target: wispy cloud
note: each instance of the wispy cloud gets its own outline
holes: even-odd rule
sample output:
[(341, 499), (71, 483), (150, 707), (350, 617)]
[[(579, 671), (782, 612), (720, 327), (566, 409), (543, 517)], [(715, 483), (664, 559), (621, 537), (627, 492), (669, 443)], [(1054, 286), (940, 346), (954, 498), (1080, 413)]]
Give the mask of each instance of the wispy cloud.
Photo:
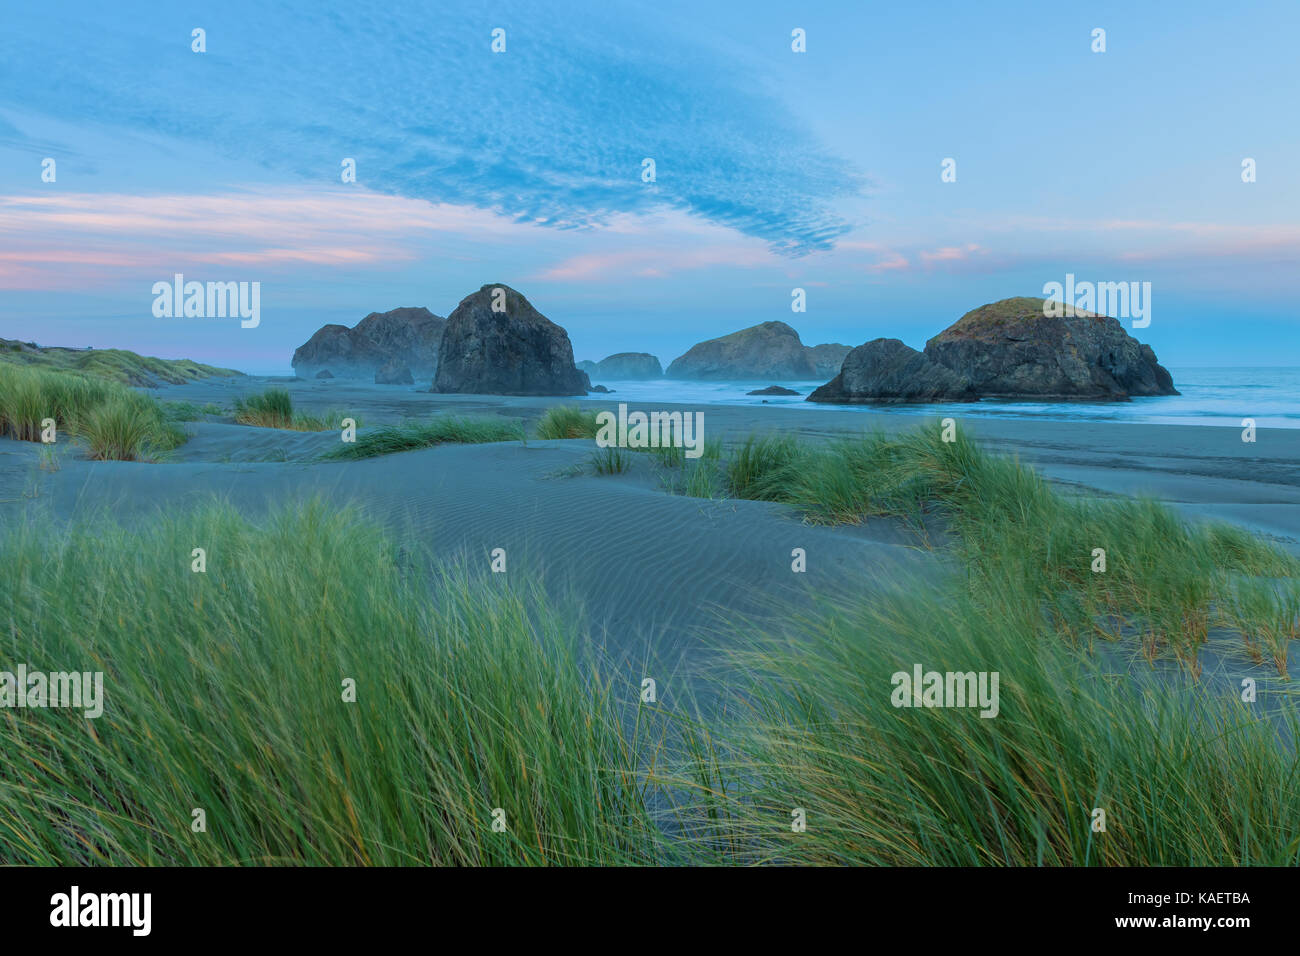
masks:
[[(652, 8), (591, 8), (581, 23), (557, 19), (545, 5), (516, 2), (495, 5), (488, 19), (479, 10), (444, 6), (433, 20), (421, 5), (355, 1), (345, 14), (306, 16), (277, 4), (236, 0), (200, 17), (208, 33), (208, 53), (189, 50), (189, 20), (98, 5), (52, 30), (46, 13), (33, 8), (9, 10), (0, 43), (0, 103), (77, 122), (120, 125), (138, 133), (167, 136), (310, 181), (337, 184), (342, 157), (357, 159), (358, 181), (376, 192), (489, 210), (558, 228), (589, 228), (619, 214), (670, 207), (759, 238), (781, 253), (799, 254), (830, 247), (849, 227), (834, 210), (838, 199), (857, 193), (862, 180), (849, 164), (826, 152), (781, 102), (761, 93), (761, 78), (719, 57), (689, 32), (670, 32)], [(506, 29), (506, 53), (490, 52), (492, 26)], [(655, 159), (657, 180), (642, 182), (642, 159)]]
[(164, 273), (200, 265), (240, 265), (270, 269), (309, 266), (378, 266), (416, 259), (425, 252), (419, 240), (431, 236), (522, 240), (541, 228), (485, 210), (384, 195), (364, 190), (312, 190), (300, 187), (287, 190), (185, 195), (181, 194), (149, 195), (70, 193), (0, 196), (0, 287), (30, 289), (87, 287), (114, 281), (125, 274)]

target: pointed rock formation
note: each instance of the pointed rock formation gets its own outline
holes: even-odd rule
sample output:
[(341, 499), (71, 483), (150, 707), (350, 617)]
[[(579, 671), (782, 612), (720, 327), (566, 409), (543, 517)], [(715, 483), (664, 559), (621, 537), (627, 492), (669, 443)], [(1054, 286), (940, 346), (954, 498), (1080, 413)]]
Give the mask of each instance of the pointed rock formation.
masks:
[(523, 295), (502, 283), (491, 283), (464, 298), (447, 319), (433, 392), (514, 395), (585, 395), (591, 385), (587, 375), (575, 367), (570, 340), (565, 330), (539, 313)]
[(384, 313), (371, 313), (352, 329), (336, 324), (325, 325), (294, 353), (292, 364), (299, 378), (311, 378), (321, 369), (329, 369), (335, 377), (371, 379), (389, 362), (397, 361), (411, 369), (413, 374), (423, 377), (433, 377), (437, 367), (439, 346), (446, 320), (421, 307), (403, 307)]

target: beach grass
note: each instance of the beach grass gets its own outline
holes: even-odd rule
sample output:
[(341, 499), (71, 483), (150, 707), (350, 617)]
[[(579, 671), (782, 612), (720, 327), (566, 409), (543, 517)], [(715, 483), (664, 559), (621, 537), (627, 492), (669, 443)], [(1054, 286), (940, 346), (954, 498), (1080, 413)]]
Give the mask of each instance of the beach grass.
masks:
[(439, 415), (427, 420), (406, 421), (395, 425), (379, 426), (357, 435), (355, 442), (341, 443), (338, 448), (324, 454), (321, 458), (333, 460), (351, 460), (369, 458), (448, 443), (471, 444), (525, 440), (525, 431), (520, 421), (492, 416), (467, 416)]
[(652, 456), (659, 465), (666, 468), (680, 468), (686, 460), (684, 447), (679, 445), (665, 445), (650, 447), (643, 449)]
[(630, 468), (632, 463), (629, 453), (624, 449), (614, 446), (600, 448), (591, 454), (589, 464), (595, 474), (600, 475), (625, 474)]
[(38, 346), (13, 340), (0, 339), (0, 374), (6, 374), (13, 368), (31, 368), (55, 372), (71, 372), (128, 386), (147, 387), (163, 384), (179, 384), (215, 376), (242, 376), (240, 372), (183, 359), (177, 360), (160, 359), (118, 349), (76, 349)]
[(225, 414), (225, 409), (211, 402), (201, 405), (188, 401), (167, 400), (160, 402), (165, 418), (170, 421), (179, 422), (188, 422), (197, 421), (206, 416), (220, 416)]
[(239, 424), (260, 427), (310, 432), (316, 432), (341, 429), (344, 418), (351, 418), (355, 426), (363, 424), (360, 416), (341, 410), (331, 409), (321, 414), (304, 413), (295, 410), (290, 392), (284, 388), (275, 387), (262, 392), (239, 397), (234, 402), (234, 419)]
[(115, 382), (74, 373), (35, 367), (11, 367), (0, 372), (0, 434), (23, 441), (41, 441), (44, 420), (53, 419), (57, 432), (64, 432), (86, 444), (90, 458), (105, 460), (151, 460), (181, 444), (188, 436), (167, 416), (158, 401)]
[(789, 473), (796, 461), (804, 458), (804, 450), (795, 435), (776, 434), (761, 436), (749, 436), (728, 460), (726, 467), (726, 485), (732, 497), (745, 499), (779, 501), (790, 500)]
[[(103, 670), (108, 708), (98, 721), (65, 710), (8, 710), (0, 724), (0, 859), (32, 864), (402, 864), (1193, 865), (1300, 865), (1299, 723), (1286, 673), (1287, 650), (1300, 625), (1297, 559), (1235, 526), (1189, 523), (1158, 501), (1065, 496), (1021, 463), (931, 427), (816, 446), (758, 436), (734, 449), (662, 470), (688, 492), (786, 502), (812, 522), (857, 523), (885, 516), (939, 523), (953, 575), (850, 595), (824, 595), (803, 610), (721, 621), (712, 709), (637, 704), (637, 686), (584, 650), (582, 614), (549, 601), (535, 585), (471, 574), (391, 539), (358, 514), (313, 502), (252, 520), (218, 505), (125, 528), (107, 522), (57, 530), (33, 521), (0, 538), (0, 629), (32, 670)], [(894, 675), (924, 671), (999, 674), (997, 715), (973, 707), (898, 706)], [(1216, 626), (1239, 634), (1242, 660), (1267, 667), (1260, 703), (1244, 700), (1237, 684), (1203, 680), (1197, 658)], [(190, 563), (196, 547), (206, 549), (206, 571), (195, 574)], [(206, 832), (191, 830), (194, 809), (204, 810)]]
[(270, 388), (263, 392), (239, 397), (234, 402), (234, 418), (239, 424), (284, 429), (294, 429), (294, 412), (292, 398), (288, 390), (283, 388)]
[(157, 402), (136, 392), (108, 400), (92, 408), (73, 421), (73, 433), (86, 443), (89, 457), (95, 460), (152, 461), (183, 443), (188, 435), (175, 424), (167, 420)]
[[(719, 772), (744, 784), (731, 802), (733, 835), (745, 862), (808, 865), (962, 866), (1154, 866), (1297, 865), (1300, 861), (1300, 789), (1294, 786), (1300, 725), (1289, 703), (1270, 720), (1255, 705), (1185, 677), (1161, 682), (1109, 671), (1062, 640), (1045, 640), (1037, 622), (1017, 612), (1023, 600), (1016, 583), (1005, 579), (1001, 588), (973, 593), (961, 586), (834, 604), (822, 613), (801, 615), (775, 631), (738, 633), (729, 651), (730, 670), (751, 676), (734, 702), (741, 715), (719, 733), (737, 756)], [(893, 674), (912, 675), (917, 664), (940, 673), (999, 673), (998, 713), (982, 717), (980, 707), (895, 706)], [(790, 823), (800, 810), (807, 828), (795, 833)]]
[(560, 439), (595, 438), (599, 430), (596, 419), (598, 413), (594, 411), (585, 411), (575, 406), (555, 406), (548, 408), (536, 425), (536, 436), (541, 439)]
[[(725, 463), (726, 488), (732, 497), (789, 503), (815, 523), (859, 523), (875, 517), (897, 518), (918, 529), (937, 522), (946, 530), (976, 592), (1009, 579), (1025, 582), (1016, 595), (1023, 616), (1050, 615), (1054, 629), (1071, 640), (1114, 639), (1127, 628), (1140, 633), (1150, 660), (1171, 652), (1195, 674), (1199, 671), (1198, 654), (1212, 624), (1244, 628), (1272, 647), (1275, 667), (1285, 675), (1287, 614), (1296, 599), (1300, 560), (1241, 530), (1224, 524), (1190, 524), (1164, 503), (1142, 498), (1087, 499), (1063, 496), (1035, 471), (1013, 459), (991, 454), (962, 434), (945, 442), (938, 424), (895, 435), (877, 433), (816, 446), (801, 444), (791, 436), (749, 436)], [(1234, 600), (1230, 581), (1239, 576), (1285, 579), (1270, 599)]]
[[(629, 725), (642, 737), (653, 722), (635, 717), (637, 687), (614, 683), (574, 647), (573, 617), (561, 615), (526, 584), (484, 581), (400, 547), (354, 514), (315, 502), (251, 522), (227, 506), (211, 506), (127, 529), (105, 522), (54, 534), (34, 523), (0, 537), (0, 629), (32, 671), (103, 671), (105, 712), (98, 720), (69, 709), (9, 709), (0, 721), (0, 855), (6, 862), (40, 865), (402, 865), (621, 864), (669, 861), (673, 855), (647, 806), (644, 766), (657, 741), (629, 737)], [(194, 548), (206, 549), (204, 572), (193, 571)], [(68, 600), (90, 586), (94, 600)]]

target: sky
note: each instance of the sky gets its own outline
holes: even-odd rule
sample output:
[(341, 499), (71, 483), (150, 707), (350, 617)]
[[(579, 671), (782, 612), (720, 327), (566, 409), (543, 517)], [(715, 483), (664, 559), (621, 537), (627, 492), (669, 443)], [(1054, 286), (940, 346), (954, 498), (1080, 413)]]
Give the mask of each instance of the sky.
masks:
[[(1300, 31), (1300, 3), (1285, 2), (823, 4), (754, 2), (320, 3), (224, 2), (8, 4), (0, 37), (0, 337), (187, 357), (253, 372), (288, 372), (292, 351), (324, 323), (354, 324), (370, 312), (421, 305), (444, 317), (482, 284), (508, 283), (569, 332), (577, 360), (647, 350), (667, 364), (696, 342), (768, 320), (788, 321), (808, 344), (896, 337), (916, 347), (975, 307), (1013, 295), (1041, 296), (1050, 281), (1150, 282), (1150, 325), (1132, 330), (1168, 367), (1300, 365), (1300, 126), (1295, 120), (1300, 71), (1291, 45)], [(188, 281), (259, 282), (261, 320), (155, 316), (153, 286), (180, 274)], [(792, 311), (793, 289), (804, 290), (805, 311)], [(355, 181), (344, 181), (344, 159), (355, 160)], [(1243, 161), (1253, 160), (1254, 182), (1243, 182)]]

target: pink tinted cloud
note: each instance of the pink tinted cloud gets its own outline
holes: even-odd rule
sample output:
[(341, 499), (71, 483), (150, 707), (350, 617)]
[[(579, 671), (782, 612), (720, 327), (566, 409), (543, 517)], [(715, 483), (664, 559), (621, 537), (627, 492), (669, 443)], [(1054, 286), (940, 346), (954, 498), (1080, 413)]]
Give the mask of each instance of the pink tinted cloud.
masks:
[(729, 244), (691, 247), (641, 247), (608, 252), (585, 253), (573, 256), (530, 277), (536, 281), (567, 281), (617, 278), (622, 277), (659, 278), (685, 270), (720, 267), (752, 268), (777, 266), (782, 262), (762, 244), (734, 242)]
[(276, 267), (379, 266), (420, 256), (415, 240), (434, 235), (518, 238), (539, 227), (501, 217), (492, 211), (382, 195), (364, 190), (300, 190), (246, 191), (215, 195), (144, 195), (68, 193), (0, 196), (0, 287), (14, 289), (82, 288), (136, 278), (141, 274), (167, 274), (200, 264)]

